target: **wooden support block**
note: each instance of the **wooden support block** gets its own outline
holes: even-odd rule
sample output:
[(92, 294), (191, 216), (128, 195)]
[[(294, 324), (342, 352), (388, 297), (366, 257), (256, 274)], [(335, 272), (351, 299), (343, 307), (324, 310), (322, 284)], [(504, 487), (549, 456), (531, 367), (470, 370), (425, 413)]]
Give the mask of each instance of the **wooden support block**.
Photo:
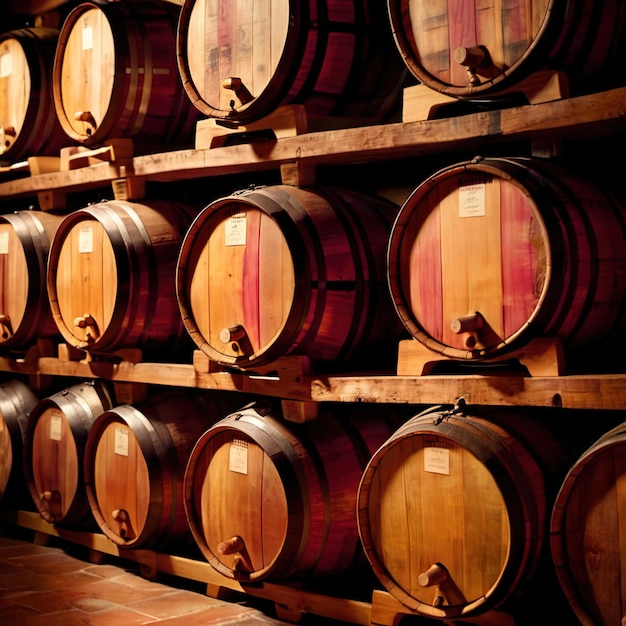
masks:
[(275, 140), (285, 137), (290, 137), (309, 132), (305, 109), (304, 105), (286, 105), (277, 108), (273, 113), (259, 120), (246, 124), (211, 118), (198, 121), (196, 125), (195, 149), (210, 149), (238, 143), (250, 143), (261, 140)]
[(388, 593), (378, 590), (374, 590), (372, 595), (371, 616), (371, 624), (383, 626), (397, 626), (405, 615), (411, 615), (412, 613), (409, 609), (405, 607), (396, 599)]
[(219, 364), (211, 360), (206, 354), (199, 350), (194, 350), (192, 357), (192, 362), (194, 371), (200, 374), (213, 373), (224, 371), (224, 368)]
[(57, 190), (48, 190), (37, 193), (39, 207), (42, 211), (60, 209), (65, 209), (67, 202), (67, 195), (65, 192)]
[(95, 148), (88, 148), (84, 146), (74, 146), (61, 149), (61, 171), (67, 171), (87, 167), (104, 163), (108, 163), (118, 165), (126, 165), (132, 163), (134, 152), (133, 139), (121, 138), (119, 139), (111, 139), (107, 145)]
[(319, 404), (313, 401), (303, 401), (282, 399), (281, 401), (282, 413), (285, 420), (298, 423), (302, 423), (317, 418), (318, 414)]
[(58, 346), (58, 357), (59, 361), (64, 362), (83, 361), (86, 357), (86, 352), (77, 348), (70, 344), (64, 343), (60, 343)]
[(442, 94), (423, 84), (417, 84), (403, 89), (402, 122), (424, 121), (433, 118), (440, 107), (447, 104), (458, 102), (458, 99)]
[(60, 171), (60, 167), (61, 161), (60, 157), (46, 156), (34, 156), (28, 158), (27, 161), (31, 175), (38, 175)]
[(280, 165), (281, 180), (284, 185), (290, 185), (300, 187), (311, 186), (315, 184), (316, 176), (316, 172), (315, 165), (308, 163), (304, 163), (300, 161)]
[(115, 399), (118, 404), (134, 404), (146, 400), (148, 396), (148, 383), (139, 383), (113, 382)]
[(145, 180), (132, 176), (130, 177), (117, 179), (112, 181), (112, 187), (114, 198), (117, 200), (127, 201), (143, 199), (145, 196), (146, 185)]

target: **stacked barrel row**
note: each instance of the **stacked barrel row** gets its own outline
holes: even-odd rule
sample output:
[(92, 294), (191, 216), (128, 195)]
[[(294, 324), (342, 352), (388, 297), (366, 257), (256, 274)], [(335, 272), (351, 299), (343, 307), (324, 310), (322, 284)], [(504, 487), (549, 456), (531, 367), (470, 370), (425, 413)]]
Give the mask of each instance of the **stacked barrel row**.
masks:
[(431, 352), (458, 363), (482, 365), (547, 336), (562, 344), (570, 371), (606, 372), (616, 365), (602, 350), (622, 345), (626, 335), (626, 209), (616, 195), (555, 162), (519, 157), (500, 157), (454, 163), (422, 181), (401, 207), (384, 198), (345, 188), (275, 185), (247, 188), (214, 200), (201, 209), (162, 200), (96, 202), (63, 216), (41, 211), (21, 211), (0, 216), (1, 345), (8, 351), (22, 351), (42, 338), (55, 338), (94, 355), (137, 349), (145, 360), (187, 360), (193, 347), (221, 366), (253, 371), (290, 355), (304, 355), (325, 371), (394, 370), (399, 339), (412, 336)]
[(574, 92), (618, 86), (626, 15), (620, 0), (558, 2), (543, 0), (483, 7), (462, 2), (405, 0), (371, 3), (361, 0), (218, 2), (187, 0), (182, 6), (154, 0), (131, 0), (117, 3), (81, 2), (67, 14), (60, 28), (23, 28), (0, 36), (0, 101), (1, 155), (9, 162), (34, 155), (55, 154), (67, 142), (94, 146), (120, 136), (134, 139), (137, 151), (156, 151), (189, 145), (196, 121), (204, 115), (237, 125), (261, 120), (284, 105), (301, 104), (309, 117), (334, 117), (362, 124), (397, 120), (404, 87), (416, 82), (436, 91), (460, 98), (507, 102), (501, 96), (513, 87), (523, 98), (522, 82), (537, 71), (562, 71), (570, 77)]
[[(285, 421), (277, 404), (232, 393), (168, 390), (155, 390), (134, 404), (118, 404), (103, 381), (80, 382), (40, 399), (21, 381), (11, 380), (0, 385), (0, 439), (3, 452), (2, 509), (34, 508), (46, 522), (62, 528), (99, 531), (121, 547), (172, 550), (206, 560), (221, 575), (241, 582), (322, 580), (372, 571), (387, 591), (418, 616), (443, 620), (472, 618), (503, 607), (527, 624), (540, 613), (563, 624), (575, 623), (568, 616), (570, 607), (582, 624), (611, 625), (622, 619), (626, 598), (620, 587), (620, 543), (624, 528), (619, 495), (624, 477), (625, 415), (612, 415), (613, 427), (588, 412), (482, 407), (465, 405), (430, 407), (416, 414), (417, 406), (330, 404), (321, 405), (318, 419), (302, 424)], [(585, 420), (585, 435), (572, 431), (571, 420)]]

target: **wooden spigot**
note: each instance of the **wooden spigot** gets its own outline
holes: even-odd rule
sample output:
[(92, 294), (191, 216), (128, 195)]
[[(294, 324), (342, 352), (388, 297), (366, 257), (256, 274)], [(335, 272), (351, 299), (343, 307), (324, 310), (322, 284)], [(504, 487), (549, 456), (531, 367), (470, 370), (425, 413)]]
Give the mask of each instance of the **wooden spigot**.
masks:
[(463, 604), (467, 602), (463, 594), (451, 577), (446, 567), (440, 563), (435, 563), (418, 576), (418, 584), (423, 587), (435, 587), (435, 597), (433, 602), (433, 606), (441, 606), (446, 601), (448, 605), (456, 605)]
[(13, 126), (0, 126), (0, 141), (6, 146), (4, 147), (9, 147), (17, 135), (16, 130)]
[(86, 329), (85, 336), (87, 344), (92, 343), (100, 336), (100, 334), (97, 323), (94, 317), (87, 313), (82, 316), (79, 316), (74, 319), (74, 325), (79, 328)]
[(7, 339), (13, 335), (12, 325), (8, 316), (4, 314), (0, 314), (0, 326), (1, 330), (0, 335), (3, 339)]
[(231, 348), (234, 353), (247, 354), (252, 352), (251, 344), (245, 329), (242, 325), (236, 325), (231, 327), (222, 329), (219, 334), (220, 341), (225, 344), (231, 344)]
[(112, 512), (112, 517), (118, 524), (118, 532), (119, 536), (126, 539), (131, 538), (135, 536), (135, 532), (133, 530), (130, 519), (130, 516), (126, 510), (122, 509), (117, 509)]
[(237, 572), (248, 573), (253, 570), (253, 566), (246, 548), (243, 538), (239, 536), (234, 536), (231, 538), (221, 542), (217, 545), (217, 553), (223, 556), (233, 555), (232, 564), (232, 569)]
[[(223, 81), (222, 85), (224, 89), (232, 90), (242, 105), (244, 105), (254, 100), (254, 97), (244, 84), (240, 78), (236, 77), (229, 77)], [(234, 101), (231, 101), (231, 108), (234, 108)]]
[(40, 500), (42, 517), (52, 523), (62, 516), (62, 502), (61, 493), (57, 490), (48, 490), (40, 493)]
[(90, 136), (97, 126), (97, 123), (93, 115), (90, 111), (78, 111), (74, 113), (74, 120), (84, 122), (86, 125), (85, 131)]
[(229, 555), (234, 554), (243, 550), (245, 546), (243, 539), (239, 536), (235, 536), (225, 541), (221, 542), (217, 546), (217, 550), (219, 554), (224, 555)]
[(481, 81), (476, 72), (476, 68), (482, 66), (486, 63), (488, 56), (485, 48), (480, 46), (476, 46), (472, 47), (459, 47), (455, 49), (453, 57), (456, 63), (466, 67), (468, 74), (468, 83), (473, 86), (480, 84)]
[(467, 349), (471, 349), (474, 348), (478, 340), (478, 335), (485, 324), (484, 317), (478, 312), (472, 312), (464, 316), (454, 319), (450, 326), (451, 330), (457, 334), (465, 334), (464, 340), (464, 344)]

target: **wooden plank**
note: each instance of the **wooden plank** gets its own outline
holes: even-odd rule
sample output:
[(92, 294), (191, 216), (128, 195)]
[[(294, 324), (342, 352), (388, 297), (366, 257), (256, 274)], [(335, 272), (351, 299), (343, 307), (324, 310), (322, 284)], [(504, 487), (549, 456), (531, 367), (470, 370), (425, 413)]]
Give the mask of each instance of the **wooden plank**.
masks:
[(356, 156), (360, 162), (442, 153), (453, 149), (474, 148), (478, 139), (482, 145), (508, 140), (537, 139), (545, 135), (581, 138), (607, 136), (626, 128), (626, 86), (609, 91), (562, 100), (466, 115), (461, 125), (458, 118), (387, 124), (367, 127), (315, 132), (270, 142), (230, 146), (208, 150), (183, 150), (135, 157), (132, 167), (104, 164), (68, 172), (56, 172), (0, 183), (0, 198), (32, 196), (39, 191), (61, 188), (68, 192), (91, 187), (105, 186), (113, 180), (129, 175), (156, 181), (171, 181), (279, 168), (281, 164), (302, 161), (310, 163), (353, 163)]

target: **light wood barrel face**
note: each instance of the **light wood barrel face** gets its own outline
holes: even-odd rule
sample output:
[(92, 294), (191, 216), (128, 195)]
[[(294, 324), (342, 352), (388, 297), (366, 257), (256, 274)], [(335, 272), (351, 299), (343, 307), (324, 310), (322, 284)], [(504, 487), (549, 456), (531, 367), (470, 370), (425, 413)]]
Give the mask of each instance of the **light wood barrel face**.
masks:
[(63, 411), (56, 407), (51, 406), (45, 408), (38, 416), (33, 431), (31, 448), (29, 452), (33, 478), (31, 492), (43, 518), (51, 523), (65, 518), (74, 502), (78, 487), (80, 459), (72, 427)]
[[(194, 319), (200, 343), (206, 342), (207, 348), (216, 360), (226, 362), (263, 354), (285, 327), (293, 306), (296, 280), (293, 259), (285, 236), (275, 219), (266, 212), (246, 203), (226, 203), (218, 205), (194, 236), (194, 243), (190, 253), (186, 276), (189, 307)], [(241, 329), (245, 334), (245, 338), (239, 337), (238, 332), (228, 333), (229, 329)]]
[(12, 224), (0, 222), (0, 343), (9, 343), (14, 333), (20, 326), (24, 317), (29, 299), (29, 285), (30, 281), (28, 263), (23, 245)]
[[(431, 184), (425, 185), (408, 200), (405, 216), (396, 223), (391, 245), (390, 270), (393, 297), (401, 317), (410, 331), (434, 351), (460, 357), (497, 351), (523, 333), (541, 305), (551, 270), (551, 250), (535, 202), (521, 186), (508, 177), (458, 171), (454, 176), (443, 176)], [(477, 312), (483, 317), (476, 343), (468, 344), (468, 335), (454, 323)]]
[(16, 37), (7, 36), (0, 40), (0, 155), (9, 153), (19, 136), (27, 119), (31, 98), (31, 69), (23, 47)]
[(109, 113), (116, 77), (116, 47), (111, 26), (103, 10), (86, 5), (73, 14), (62, 30), (62, 42), (55, 63), (55, 102), (60, 121), (66, 132), (73, 138), (86, 140), (98, 130)]
[[(201, 533), (206, 544), (205, 555), (214, 568), (230, 578), (247, 577), (262, 579), (272, 568), (283, 553), (288, 526), (288, 499), (283, 481), (269, 451), (244, 433), (232, 429), (216, 433), (208, 439), (199, 456), (194, 457), (193, 501), (201, 524), (195, 533)], [(222, 554), (218, 546), (234, 537), (241, 537), (246, 550)]]
[[(437, 608), (437, 587), (420, 585), (418, 577), (436, 563), (442, 563), (465, 598), (465, 602), (457, 602), (457, 611), (469, 611), (473, 605), (482, 604), (498, 582), (509, 558), (510, 540), (510, 527), (504, 498), (489, 469), (464, 446), (445, 437), (429, 435), (402, 438), (377, 463), (375, 471), (368, 479), (368, 510), (360, 512), (362, 529), (367, 526), (367, 536), (373, 542), (367, 550), (370, 557), (382, 559), (375, 571), (389, 577), (385, 585), (392, 594), (409, 606), (420, 606), (421, 615), (444, 616), (444, 611)], [(454, 606), (454, 599), (448, 597), (445, 602)]]
[(93, 461), (88, 460), (92, 465), (90, 472), (93, 483), (90, 494), (95, 499), (97, 506), (97, 521), (107, 536), (117, 543), (131, 541), (141, 534), (148, 516), (151, 499), (151, 486), (148, 465), (140, 445), (134, 433), (126, 423), (121, 420), (112, 420), (101, 430), (94, 448), (95, 452)]
[(625, 574), (624, 548), (626, 504), (624, 496), (626, 488), (625, 428), (623, 424), (602, 437), (576, 462), (565, 479), (555, 503), (551, 524), (551, 546), (553, 559), (559, 581), (578, 619), (585, 625), (600, 625), (619, 624), (626, 613), (626, 593), (622, 582)]
[(88, 345), (98, 341), (99, 337), (104, 334), (111, 322), (116, 304), (118, 285), (118, 270), (115, 254), (111, 240), (103, 224), (98, 220), (85, 216), (64, 232), (62, 240), (58, 243), (58, 255), (55, 259), (55, 274), (48, 279), (54, 281), (57, 311), (53, 308), (59, 329), (67, 339), (68, 336), (73, 346)]
[[(399, 47), (411, 70), (428, 85), (455, 95), (481, 91), (500, 82), (522, 62), (536, 44), (549, 19), (552, 0), (526, 0), (511, 8), (505, 3), (493, 3), (489, 5), (468, 3), (463, 0), (389, 0), (392, 23)], [(482, 85), (471, 87), (467, 67), (463, 62), (466, 57), (456, 50), (472, 49), (481, 46), (488, 54), (490, 61), (474, 68)]]
[(232, 111), (245, 111), (249, 103), (240, 99), (233, 90), (224, 87), (224, 81), (237, 77), (254, 98), (261, 97), (276, 74), (286, 51), (291, 13), (289, 0), (265, 0), (251, 2), (247, 0), (197, 0), (187, 3), (187, 31), (183, 44), (185, 48), (182, 55), (187, 59), (189, 83), (187, 89), (200, 95), (209, 110), (213, 109), (225, 117)]

